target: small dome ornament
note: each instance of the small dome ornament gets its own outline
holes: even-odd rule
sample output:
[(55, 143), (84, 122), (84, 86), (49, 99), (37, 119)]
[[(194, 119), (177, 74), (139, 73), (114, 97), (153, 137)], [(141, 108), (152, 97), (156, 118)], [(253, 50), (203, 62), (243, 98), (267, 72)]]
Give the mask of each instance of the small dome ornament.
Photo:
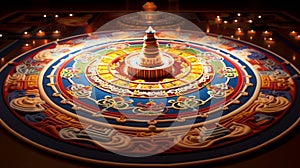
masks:
[(149, 12), (154, 11), (158, 8), (157, 7), (153, 2), (146, 2), (143, 6), (144, 11), (148, 11)]

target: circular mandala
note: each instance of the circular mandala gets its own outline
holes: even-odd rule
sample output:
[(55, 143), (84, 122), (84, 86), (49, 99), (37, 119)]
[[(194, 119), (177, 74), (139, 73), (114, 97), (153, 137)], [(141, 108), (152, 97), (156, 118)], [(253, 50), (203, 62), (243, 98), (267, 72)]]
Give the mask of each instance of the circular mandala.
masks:
[[(40, 146), (56, 153), (91, 162), (127, 165), (152, 166), (180, 164), (204, 163), (246, 153), (267, 144), (281, 136), (297, 124), (299, 116), (299, 107), (295, 104), (299, 99), (299, 70), (278, 55), (249, 43), (215, 35), (188, 31), (173, 32), (168, 30), (161, 30), (157, 33), (160, 52), (164, 63), (156, 69), (142, 67), (139, 63), (139, 56), (143, 49), (144, 31), (106, 32), (79, 35), (48, 44), (21, 55), (2, 68), (0, 73), (6, 76), (1, 78), (2, 88), (0, 99), (4, 108), (0, 115), (3, 123), (17, 134)], [(163, 75), (156, 78), (143, 78), (147, 75), (133, 75), (138, 69), (143, 73), (149, 72), (149, 69), (155, 73), (162, 69), (168, 71), (167, 75)]]

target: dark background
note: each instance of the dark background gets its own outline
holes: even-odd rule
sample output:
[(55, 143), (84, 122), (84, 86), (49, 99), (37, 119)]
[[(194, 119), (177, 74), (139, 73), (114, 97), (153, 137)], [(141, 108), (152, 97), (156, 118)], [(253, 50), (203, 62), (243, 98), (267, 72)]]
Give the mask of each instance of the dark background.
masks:
[[(34, 168), (38, 167), (49, 168), (59, 167), (66, 168), (93, 167), (103, 167), (105, 166), (94, 165), (83, 163), (58, 156), (49, 153), (41, 150), (17, 138), (4, 128), (0, 126), (0, 157), (1, 167), (24, 168)], [(299, 167), (300, 133), (300, 129), (295, 127), (289, 134), (269, 145), (257, 151), (247, 155), (216, 163), (212, 165), (206, 165), (202, 167), (243, 168), (280, 167)], [(266, 0), (152, 0), (158, 6), (157, 10), (174, 12), (175, 11), (216, 11), (220, 10), (225, 11), (241, 11), (245, 12), (250, 11), (285, 11), (296, 17), (300, 18), (300, 8), (295, 0), (276, 1)], [(131, 12), (142, 10), (142, 6), (147, 0), (60, 0), (1, 0), (0, 5), (0, 17), (17, 10), (36, 11), (101, 11), (105, 10), (110, 11), (118, 11), (123, 10)]]
[(154, 2), (158, 6), (158, 10), (213, 10), (237, 10), (241, 11), (256, 10), (284, 10), (296, 15), (300, 16), (299, 7), (296, 0), (291, 0), (278, 1), (270, 0), (1, 0), (0, 4), (1, 14), (5, 14), (7, 12), (15, 10), (38, 10), (42, 11), (47, 10), (63, 10), (67, 11), (74, 10), (141, 10), (144, 3), (148, 1)]

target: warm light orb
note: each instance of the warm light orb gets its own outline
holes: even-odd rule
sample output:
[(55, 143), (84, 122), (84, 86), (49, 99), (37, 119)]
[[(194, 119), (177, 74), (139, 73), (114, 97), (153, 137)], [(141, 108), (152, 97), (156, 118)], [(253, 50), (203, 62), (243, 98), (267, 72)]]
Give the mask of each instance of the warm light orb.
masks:
[(296, 59), (296, 55), (293, 55), (292, 58), (293, 61), (297, 60)]
[(219, 15), (218, 15), (215, 20), (215, 23), (218, 24), (222, 23), (222, 20)]
[(40, 30), (35, 34), (40, 37), (42, 36), (45, 36), (45, 32), (41, 30)]
[(242, 29), (241, 28), (237, 28), (236, 32), (234, 33), (239, 36), (245, 35), (244, 34), (244, 33)]
[(30, 37), (30, 32), (29, 34), (26, 30), (23, 34), (23, 37), (28, 38), (26, 37)]
[(263, 33), (264, 36), (269, 36), (273, 34), (269, 31), (265, 30)]
[(248, 34), (252, 35), (256, 34), (256, 31), (252, 29), (248, 31)]
[(61, 32), (58, 30), (54, 30), (56, 31), (53, 31), (52, 35), (55, 37), (60, 36)]
[(266, 37), (265, 42), (269, 45), (276, 43), (275, 42), (273, 38), (271, 37), (267, 38)]
[(293, 30), (293, 31), (290, 32), (289, 35), (294, 37), (298, 35), (298, 33), (297, 32)]

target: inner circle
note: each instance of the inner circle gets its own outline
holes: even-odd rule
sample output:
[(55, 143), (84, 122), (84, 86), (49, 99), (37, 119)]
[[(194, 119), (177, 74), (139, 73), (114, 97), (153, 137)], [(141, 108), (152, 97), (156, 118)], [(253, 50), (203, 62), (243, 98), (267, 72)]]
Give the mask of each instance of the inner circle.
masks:
[(174, 58), (169, 55), (165, 54), (161, 54), (161, 65), (153, 67), (146, 67), (141, 65), (141, 60), (140, 58), (142, 54), (140, 53), (136, 53), (138, 54), (132, 54), (126, 57), (125, 60), (125, 66), (126, 64), (125, 70), (124, 68), (126, 74), (136, 78), (149, 79), (153, 81), (158, 80), (163, 77), (171, 77), (174, 75), (174, 71), (175, 71), (173, 67), (174, 62)]
[[(144, 67), (140, 66), (137, 60), (140, 54), (139, 52), (134, 52), (125, 57), (125, 62), (123, 57), (118, 57), (110, 62), (108, 65), (109, 73), (113, 76), (121, 80), (129, 82), (139, 84), (137, 83), (146, 84), (164, 84), (170, 82), (174, 82), (174, 81), (187, 76), (191, 71), (192, 67), (190, 63), (184, 58), (173, 55), (163, 52), (162, 53), (163, 58), (167, 58), (163, 60), (163, 65), (156, 67), (152, 68)], [(164, 77), (156, 78), (145, 78), (137, 76), (132, 71), (142, 71), (140, 70), (150, 71), (152, 70), (155, 74), (155, 70), (160, 70), (163, 69), (168, 69), (168, 75)], [(98, 74), (100, 78), (103, 74), (107, 74), (107, 71), (103, 71), (103, 68), (106, 68), (105, 63), (100, 60), (99, 62), (97, 74)], [(202, 64), (198, 64), (199, 67), (197, 72), (200, 77), (203, 73)], [(128, 71), (129, 66), (131, 70), (131, 74)]]
[[(162, 51), (161, 52), (162, 58), (167, 58), (164, 65), (151, 68), (139, 66), (138, 62), (134, 62), (139, 55), (142, 49), (140, 43), (136, 44), (136, 42), (127, 41), (130, 45), (130, 47), (107, 53), (89, 63), (86, 67), (85, 74), (90, 83), (102, 90), (111, 93), (120, 95), (136, 97), (143, 96), (148, 97), (152, 95), (152, 92), (155, 92), (156, 97), (165, 97), (176, 96), (176, 90), (182, 88), (182, 94), (190, 93), (200, 89), (210, 82), (213, 78), (214, 74), (214, 68), (210, 63), (194, 54), (186, 53), (180, 54), (176, 53), (183, 50), (175, 50), (169, 47), (167, 41), (162, 41)], [(168, 75), (154, 78), (149, 78), (141, 76), (136, 76), (131, 71), (131, 75), (128, 71), (128, 66), (137, 71), (146, 70), (144, 71), (152, 70), (154, 74), (156, 70), (166, 70), (163, 68), (173, 68), (168, 71)], [(95, 73), (90, 69), (96, 69)], [(136, 52), (129, 52), (133, 50)], [(121, 88), (120, 92), (117, 91)], [(105, 86), (109, 85), (109, 87)]]

